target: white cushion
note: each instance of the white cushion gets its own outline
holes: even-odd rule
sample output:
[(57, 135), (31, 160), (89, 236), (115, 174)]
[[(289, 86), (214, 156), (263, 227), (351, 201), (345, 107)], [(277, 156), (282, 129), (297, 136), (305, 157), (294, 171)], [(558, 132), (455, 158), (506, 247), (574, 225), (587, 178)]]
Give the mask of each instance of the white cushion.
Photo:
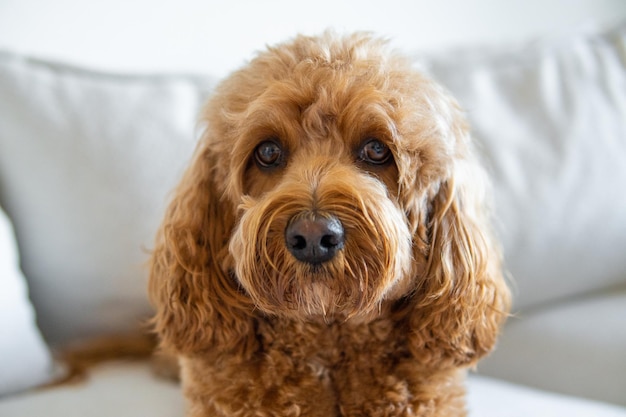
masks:
[(626, 406), (626, 289), (581, 299), (532, 312), (524, 313), (510, 319), (498, 347), (492, 356), (478, 366), (482, 373), (509, 380), (571, 395), (583, 396)]
[[(110, 363), (95, 370), (87, 383), (74, 386), (66, 386), (13, 397), (0, 400), (0, 414), (4, 417), (41, 416), (54, 417), (82, 417), (86, 415), (93, 417), (134, 417), (138, 416), (167, 417), (183, 417), (185, 406), (180, 387), (174, 383), (156, 378), (150, 372), (145, 363)], [(626, 417), (626, 410), (613, 406), (546, 393), (474, 375), (468, 381), (468, 405), (470, 416), (483, 417), (553, 417), (557, 416), (580, 417)]]
[(626, 408), (608, 404), (541, 391), (518, 385), (510, 384), (499, 380), (483, 377), (473, 376), (469, 378), (468, 391), (468, 405), (470, 417), (600, 417), (626, 417)]
[(33, 303), (37, 307), (42, 333), (54, 344), (99, 333), (129, 331), (148, 315), (145, 262), (163, 212), (169, 190), (175, 185), (194, 148), (196, 140), (196, 115), (211, 82), (187, 77), (126, 77), (95, 73), (23, 58), (9, 54), (0, 54), (0, 201), (13, 220), (22, 251), (24, 272), (29, 282)]
[(556, 41), (545, 41), (506, 50), (489, 50), (470, 48), (424, 59), (431, 73), (453, 92), (467, 112), (471, 126), (494, 178), (496, 212), (509, 268), (515, 281), (517, 308), (523, 308), (606, 288), (626, 282), (626, 194), (624, 190), (626, 182), (626, 63), (624, 56), (626, 41), (626, 24), (619, 29), (605, 34), (581, 34)]
[(92, 371), (87, 381), (76, 385), (68, 385), (0, 399), (0, 416), (7, 417), (41, 416), (52, 417), (138, 417), (142, 416), (159, 417), (183, 417), (185, 408), (180, 387), (171, 381), (154, 377), (146, 363), (119, 363), (111, 362)]
[(27, 285), (19, 267), (19, 257), (10, 222), (0, 207), (0, 396), (28, 388), (47, 381), (52, 377), (52, 372), (54, 368), (50, 353), (37, 327), (34, 312), (29, 300)]

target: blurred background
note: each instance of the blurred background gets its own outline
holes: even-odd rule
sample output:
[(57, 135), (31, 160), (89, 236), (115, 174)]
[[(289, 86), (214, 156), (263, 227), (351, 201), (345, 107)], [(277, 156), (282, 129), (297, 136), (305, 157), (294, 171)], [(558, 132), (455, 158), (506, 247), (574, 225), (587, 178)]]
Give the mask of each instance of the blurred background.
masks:
[(469, 44), (493, 45), (527, 41), (546, 36), (563, 36), (582, 27), (608, 26), (626, 18), (626, 0), (421, 0), (411, 1), (389, 0), (322, 0), (314, 1), (268, 0), (211, 1), (195, 0), (0, 0), (0, 48), (66, 61), (98, 69), (123, 72), (189, 72), (223, 76), (266, 45), (281, 41), (297, 33), (316, 34), (329, 27), (339, 30), (368, 30), (392, 38), (395, 45), (402, 49), (430, 51)]

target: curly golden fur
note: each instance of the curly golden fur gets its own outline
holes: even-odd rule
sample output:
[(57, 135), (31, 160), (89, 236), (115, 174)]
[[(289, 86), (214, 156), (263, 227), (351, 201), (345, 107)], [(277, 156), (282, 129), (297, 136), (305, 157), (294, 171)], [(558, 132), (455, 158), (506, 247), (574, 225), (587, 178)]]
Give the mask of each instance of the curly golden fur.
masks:
[[(299, 36), (292, 41), (269, 49), (220, 84), (203, 112), (204, 131), (193, 160), (177, 189), (162, 224), (152, 258), (149, 291), (157, 311), (154, 322), (163, 347), (179, 355), (189, 416), (356, 416), (465, 416), (463, 379), (466, 370), (491, 350), (509, 307), (509, 293), (502, 276), (500, 251), (490, 229), (486, 204), (488, 185), (486, 175), (476, 161), (466, 123), (456, 102), (434, 82), (414, 70), (408, 60), (390, 50), (387, 43), (364, 33), (341, 37), (328, 32), (318, 37)], [(319, 243), (306, 231), (324, 226), (322, 245), (303, 254), (302, 247)], [(291, 236), (295, 224), (307, 230)]]

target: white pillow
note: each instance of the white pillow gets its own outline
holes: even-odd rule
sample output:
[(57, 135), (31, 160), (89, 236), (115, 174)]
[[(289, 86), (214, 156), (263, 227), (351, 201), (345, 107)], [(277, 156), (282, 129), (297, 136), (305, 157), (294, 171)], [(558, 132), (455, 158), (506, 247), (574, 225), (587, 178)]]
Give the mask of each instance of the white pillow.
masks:
[(555, 41), (543, 41), (521, 47), (490, 51), (472, 48), (428, 58), (425, 62), (433, 76), (450, 89), (466, 110), (474, 133), (492, 173), (495, 187), (495, 204), (508, 265), (517, 286), (516, 302), (519, 309), (561, 298), (577, 296), (626, 283), (626, 112), (626, 63), (624, 56), (626, 41), (626, 25), (612, 32), (599, 34), (579, 34)]
[(7, 53), (0, 53), (0, 201), (13, 220), (21, 250), (23, 271), (29, 282), (33, 303), (38, 313), (41, 331), (52, 346), (99, 334), (132, 331), (151, 313), (146, 293), (147, 275), (145, 264), (164, 210), (168, 193), (173, 188), (187, 163), (196, 143), (196, 119), (199, 108), (212, 84), (211, 80), (180, 76), (120, 76), (97, 73), (25, 58)]
[(0, 396), (19, 391), (48, 381), (53, 375), (54, 366), (50, 353), (37, 327), (33, 309), (28, 298), (27, 284), (19, 268), (19, 258), (12, 227), (6, 215), (0, 207)]

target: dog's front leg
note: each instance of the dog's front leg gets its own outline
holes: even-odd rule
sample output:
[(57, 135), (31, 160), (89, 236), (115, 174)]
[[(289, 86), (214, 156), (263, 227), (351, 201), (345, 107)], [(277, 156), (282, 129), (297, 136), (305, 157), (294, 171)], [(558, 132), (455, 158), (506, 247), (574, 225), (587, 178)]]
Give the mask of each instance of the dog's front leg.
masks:
[(392, 364), (388, 360), (346, 361), (336, 378), (339, 391), (340, 417), (466, 417), (464, 398), (464, 371), (453, 369), (446, 371), (435, 371), (422, 368), (409, 358), (403, 358)]

